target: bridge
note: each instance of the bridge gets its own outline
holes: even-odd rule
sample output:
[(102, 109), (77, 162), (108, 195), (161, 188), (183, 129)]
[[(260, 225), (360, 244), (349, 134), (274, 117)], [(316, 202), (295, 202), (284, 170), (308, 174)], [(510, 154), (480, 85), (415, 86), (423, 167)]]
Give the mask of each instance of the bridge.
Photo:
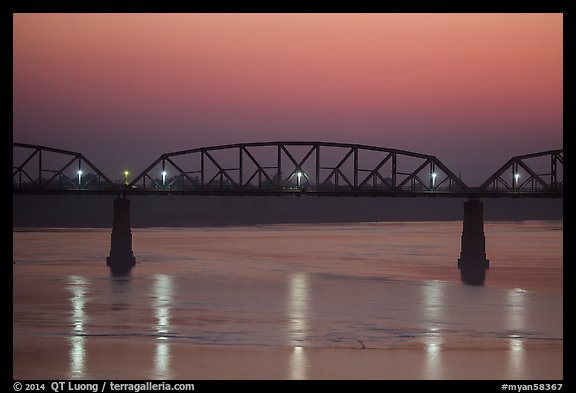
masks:
[(474, 284), (483, 283), (489, 263), (485, 253), (485, 245), (482, 198), (563, 198), (563, 150), (553, 150), (512, 157), (478, 186), (468, 186), (435, 156), (402, 150), (366, 145), (325, 142), (286, 141), (246, 143), (198, 148), (162, 154), (130, 181), (127, 171), (123, 181), (114, 182), (81, 153), (43, 146), (19, 143), (13, 143), (13, 194), (86, 194), (115, 195), (111, 251), (107, 261), (113, 273), (126, 274), (135, 264), (131, 236), (129, 195), (237, 195), (272, 196), (293, 195), (297, 196), (450, 197), (465, 197), (461, 255), (457, 262), (463, 281)]
[(116, 194), (120, 192), (133, 195), (282, 195), (307, 194), (321, 196), (491, 197), (563, 198), (563, 150), (554, 150), (513, 157), (478, 187), (468, 186), (435, 156), (401, 150), (363, 145), (320, 142), (260, 142), (207, 147), (162, 154), (131, 181), (115, 183), (93, 164), (81, 153), (37, 145), (13, 143), (13, 193), (26, 193)]

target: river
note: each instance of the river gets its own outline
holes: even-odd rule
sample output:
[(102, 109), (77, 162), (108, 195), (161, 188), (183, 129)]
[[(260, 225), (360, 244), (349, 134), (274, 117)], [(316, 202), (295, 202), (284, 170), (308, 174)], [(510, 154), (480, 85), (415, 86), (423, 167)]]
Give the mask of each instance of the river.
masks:
[(462, 284), (457, 266), (462, 223), (457, 221), (425, 222), (383, 222), (348, 224), (303, 224), (200, 228), (133, 228), (133, 248), (137, 263), (129, 277), (112, 277), (104, 263), (110, 249), (110, 229), (13, 228), (13, 378), (19, 379), (462, 379), (563, 379), (563, 221), (486, 222), (486, 251), (491, 263), (483, 286)]

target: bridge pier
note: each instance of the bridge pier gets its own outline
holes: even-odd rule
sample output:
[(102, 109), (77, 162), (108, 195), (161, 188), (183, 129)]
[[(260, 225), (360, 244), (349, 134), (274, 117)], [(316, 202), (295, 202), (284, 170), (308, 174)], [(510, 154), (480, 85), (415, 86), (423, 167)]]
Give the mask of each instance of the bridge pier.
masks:
[(476, 197), (471, 197), (464, 204), (464, 209), (463, 230), (461, 240), (461, 253), (457, 263), (461, 274), (461, 279), (464, 283), (474, 285), (483, 285), (485, 280), (485, 273), (489, 266), (489, 261), (486, 257), (485, 248), (484, 223), (483, 216), (483, 203)]
[(120, 276), (129, 274), (136, 262), (132, 249), (132, 238), (130, 222), (130, 202), (123, 193), (121, 198), (119, 195), (113, 202), (113, 227), (111, 235), (111, 246), (110, 255), (107, 259), (107, 264), (112, 274)]

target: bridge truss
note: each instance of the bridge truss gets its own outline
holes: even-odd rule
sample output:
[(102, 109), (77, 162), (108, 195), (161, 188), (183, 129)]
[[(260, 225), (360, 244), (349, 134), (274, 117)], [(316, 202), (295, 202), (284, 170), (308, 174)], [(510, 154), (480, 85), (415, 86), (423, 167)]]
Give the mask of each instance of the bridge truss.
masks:
[(478, 187), (469, 187), (439, 160), (434, 156), (390, 148), (351, 144), (319, 142), (257, 142), (207, 147), (162, 154), (130, 182), (114, 183), (81, 153), (37, 145), (13, 143), (13, 193), (63, 193), (169, 195), (173, 194), (192, 195), (267, 195), (304, 194), (338, 196), (398, 196), (493, 197), (528, 197), (563, 198), (563, 150), (554, 150), (513, 157)]
[(459, 178), (434, 156), (400, 150), (362, 145), (319, 142), (269, 142), (265, 143), (250, 143), (208, 147), (163, 154), (150, 165), (129, 184), (129, 188), (148, 191), (208, 194), (232, 193), (245, 194), (273, 194), (306, 193), (342, 195), (349, 193), (356, 195), (382, 194), (409, 195), (407, 194), (465, 192), (469, 189)]
[(563, 150), (553, 150), (543, 152), (513, 157), (483, 183), (477, 190), (481, 193), (506, 193), (513, 194), (522, 193), (545, 194), (559, 194), (563, 193)]
[(20, 143), (13, 143), (13, 190), (35, 192), (89, 190), (112, 190), (117, 186), (85, 157), (80, 153), (43, 146)]

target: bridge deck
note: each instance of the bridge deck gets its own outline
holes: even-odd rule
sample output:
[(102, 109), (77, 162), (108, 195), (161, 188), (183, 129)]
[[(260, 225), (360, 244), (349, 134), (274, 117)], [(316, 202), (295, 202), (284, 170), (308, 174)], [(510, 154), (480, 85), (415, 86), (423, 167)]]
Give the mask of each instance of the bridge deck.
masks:
[(406, 191), (402, 192), (385, 190), (381, 191), (374, 191), (370, 190), (364, 191), (353, 190), (345, 191), (313, 191), (293, 189), (271, 189), (267, 190), (259, 189), (254, 190), (218, 189), (192, 190), (175, 190), (127, 189), (123, 188), (111, 189), (57, 189), (35, 188), (13, 188), (13, 194), (29, 194), (77, 195), (118, 195), (123, 193), (127, 196), (133, 195), (148, 196), (274, 196), (345, 197), (405, 197), (414, 198), (418, 197), (433, 198), (563, 198), (563, 192), (548, 192), (540, 191), (536, 192), (516, 191), (475, 191), (475, 190), (455, 192), (431, 191)]

